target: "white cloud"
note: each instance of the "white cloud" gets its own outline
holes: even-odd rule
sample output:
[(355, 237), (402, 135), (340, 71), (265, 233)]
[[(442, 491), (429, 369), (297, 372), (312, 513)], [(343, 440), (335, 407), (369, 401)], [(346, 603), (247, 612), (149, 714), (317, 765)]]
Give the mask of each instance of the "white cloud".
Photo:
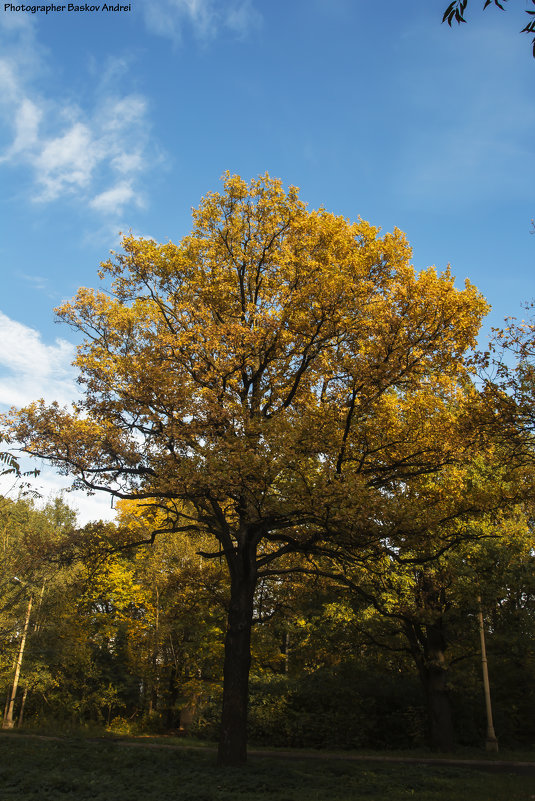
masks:
[(145, 99), (137, 95), (131, 95), (121, 98), (108, 98), (102, 110), (103, 122), (103, 127), (105, 131), (114, 131), (121, 134), (131, 125), (142, 123), (146, 114), (147, 106)]
[(23, 98), (17, 110), (15, 120), (15, 138), (10, 150), (11, 155), (31, 149), (36, 145), (37, 141), (38, 128), (42, 118), (42, 112), (29, 98)]
[(131, 202), (135, 202), (140, 206), (140, 201), (131, 185), (127, 182), (122, 182), (94, 198), (91, 202), (91, 207), (105, 214), (121, 214), (124, 206)]
[(111, 160), (111, 164), (118, 173), (130, 173), (140, 171), (143, 167), (143, 160), (141, 154), (133, 152), (135, 153), (121, 153)]
[(31, 478), (31, 484), (41, 495), (42, 503), (52, 500), (60, 495), (68, 506), (76, 510), (78, 514), (78, 522), (81, 526), (90, 521), (101, 520), (111, 520), (115, 519), (115, 513), (111, 505), (111, 498), (108, 493), (98, 492), (92, 495), (88, 495), (82, 491), (69, 491), (69, 479), (54, 472), (44, 460), (28, 459), (27, 468), (32, 470), (35, 466), (41, 471), (35, 479)]
[[(34, 77), (47, 71), (47, 59), (36, 44), (33, 25), (28, 24), (9, 29), (0, 22), (0, 43), (4, 47), (0, 62), (0, 112), (12, 133), (11, 140), (0, 154), (0, 166), (25, 166), (33, 176), (32, 199), (37, 202), (51, 202), (66, 198), (73, 198), (98, 213), (110, 214), (121, 213), (124, 207), (131, 204), (139, 206), (140, 194), (135, 185), (141, 174), (154, 165), (148, 154), (150, 126), (147, 100), (139, 93), (117, 92), (118, 79), (125, 76), (128, 66), (124, 59), (113, 58), (101, 67), (102, 78), (95, 84), (91, 107), (82, 109), (69, 98), (49, 98), (33, 90)], [(112, 90), (111, 76), (116, 79)], [(34, 54), (31, 58), (27, 55), (28, 50)]]
[(8, 407), (25, 405), (41, 397), (50, 402), (56, 400), (63, 404), (72, 401), (77, 395), (74, 370), (71, 365), (75, 351), (74, 345), (67, 341), (59, 338), (51, 345), (44, 343), (39, 332), (11, 319), (0, 311), (0, 404)]
[[(74, 196), (98, 211), (110, 212), (109, 206), (102, 207), (99, 199), (111, 192), (116, 192), (117, 180), (119, 176), (131, 186), (139, 174), (148, 169), (149, 163), (146, 153), (148, 123), (146, 101), (137, 94), (123, 97), (108, 98), (96, 108), (92, 116), (84, 114), (74, 106), (64, 108), (56, 135), (45, 137), (39, 129), (51, 124), (51, 114), (47, 112), (47, 103), (24, 96), (18, 101), (15, 113), (13, 142), (0, 161), (25, 164), (32, 169), (35, 181), (34, 201), (49, 202), (65, 196)], [(121, 208), (138, 197), (133, 188), (128, 197), (123, 190)]]
[(89, 64), (89, 69), (94, 81), (98, 81), (98, 85), (103, 92), (108, 92), (111, 88), (115, 89), (127, 74), (133, 60), (129, 57), (113, 55), (108, 57), (103, 64), (100, 60), (94, 57), (90, 57)]
[(86, 188), (90, 183), (93, 172), (99, 160), (99, 149), (88, 126), (78, 122), (63, 134), (50, 140), (42, 146), (40, 153), (31, 159), (32, 164), (35, 168), (37, 181), (43, 188), (37, 199), (42, 200), (53, 200), (73, 187)]
[(151, 32), (180, 41), (184, 27), (190, 26), (198, 39), (205, 41), (215, 38), (219, 34), (226, 31), (242, 37), (261, 23), (261, 14), (254, 6), (252, 0), (144, 0), (143, 7), (147, 27)]
[(10, 476), (0, 477), (0, 494), (16, 498), (21, 488), (21, 481), (27, 483), (30, 489), (38, 493), (40, 497), (36, 500), (37, 506), (41, 506), (57, 497), (62, 497), (66, 504), (77, 512), (78, 517), (77, 524), (83, 525), (89, 521), (102, 520), (113, 520), (115, 515), (109, 494), (102, 492), (89, 495), (80, 490), (69, 491), (70, 484), (68, 478), (57, 473), (44, 460), (32, 458), (24, 454), (16, 452), (16, 448), (12, 446), (11, 451), (15, 453), (18, 461), (23, 472), (36, 469), (40, 471), (36, 477), (30, 476), (17, 480)]
[[(23, 406), (42, 397), (49, 403), (56, 400), (62, 405), (69, 404), (79, 395), (75, 379), (75, 371), (71, 364), (75, 351), (74, 344), (59, 338), (52, 344), (46, 344), (37, 330), (13, 320), (0, 311), (0, 404), (5, 410), (12, 406)], [(31, 470), (37, 467), (40, 471), (39, 477), (31, 480), (31, 486), (41, 494), (43, 500), (63, 494), (64, 500), (72, 507), (78, 510), (80, 523), (100, 519), (112, 519), (114, 515), (108, 494), (100, 493), (90, 496), (80, 491), (64, 492), (70, 485), (69, 479), (54, 472), (46, 462), (21, 455), (20, 461), (22, 470)], [(17, 494), (17, 486), (11, 477), (4, 477), (0, 482), (0, 493)]]
[(224, 20), (224, 25), (230, 30), (239, 35), (243, 36), (251, 30), (260, 26), (262, 18), (259, 12), (253, 7), (252, 3), (247, 0), (244, 2), (236, 2), (227, 8)]
[(0, 61), (0, 89), (5, 102), (16, 98), (18, 90), (18, 82), (13, 67), (5, 59)]
[(37, 275), (32, 275), (21, 272), (17, 274), (25, 281), (34, 289), (40, 291), (47, 290), (48, 286), (48, 280), (45, 276)]

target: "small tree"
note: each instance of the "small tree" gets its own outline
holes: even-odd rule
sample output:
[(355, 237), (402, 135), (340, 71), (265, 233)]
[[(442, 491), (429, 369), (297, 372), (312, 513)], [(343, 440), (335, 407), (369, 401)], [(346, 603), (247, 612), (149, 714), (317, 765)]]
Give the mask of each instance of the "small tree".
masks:
[(225, 175), (224, 192), (207, 194), (194, 214), (194, 230), (177, 245), (124, 237), (124, 252), (102, 266), (101, 278), (111, 277), (110, 292), (81, 288), (76, 298), (58, 309), (59, 317), (85, 336), (75, 361), (86, 396), (69, 411), (38, 401), (12, 416), (11, 433), (30, 451), (75, 476), (75, 485), (157, 505), (164, 522), (153, 530), (153, 537), (172, 530), (209, 533), (218, 545), (204, 556), (225, 558), (231, 580), (225, 652), (223, 704), (219, 763), (236, 765), (246, 759), (246, 725), (251, 624), (258, 578), (276, 570), (276, 560), (283, 556), (286, 571), (290, 554), (325, 547), (349, 530), (355, 544), (369, 544), (382, 536), (381, 517), (395, 482), (434, 471), (455, 460), (468, 441), (456, 414), (467, 372), (464, 355), (473, 345), (487, 304), (470, 284), (458, 291), (449, 270), (438, 276), (433, 268), (417, 274), (410, 264), (410, 248), (400, 231), (383, 236), (366, 222), (350, 223), (323, 210), (309, 211), (292, 186), (287, 192), (267, 175), (247, 185), (240, 177)]

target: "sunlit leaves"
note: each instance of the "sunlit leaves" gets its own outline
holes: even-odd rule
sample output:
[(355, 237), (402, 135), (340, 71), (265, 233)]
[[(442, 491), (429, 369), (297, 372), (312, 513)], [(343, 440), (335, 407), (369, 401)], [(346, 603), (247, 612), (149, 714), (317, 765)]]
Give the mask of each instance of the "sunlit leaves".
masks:
[(488, 305), (472, 285), (457, 289), (451, 271), (417, 270), (410, 264), (411, 250), (402, 231), (384, 234), (361, 218), (353, 224), (322, 209), (310, 212), (296, 191), (265, 175), (248, 183), (227, 173), (222, 191), (209, 193), (194, 212), (193, 231), (178, 244), (124, 237), (123, 250), (102, 266), (103, 291), (81, 288), (74, 300), (59, 307), (58, 316), (84, 335), (76, 360), (84, 396), (70, 411), (38, 402), (14, 415), (12, 431), (30, 452), (48, 458), (89, 489), (105, 489), (120, 497), (151, 501), (159, 512), (151, 522), (153, 532), (182, 531), (190, 536), (216, 538), (218, 547), (201, 545), (206, 554), (222, 552), (227, 560), (250, 547), (263, 571), (281, 556), (332, 540), (358, 542), (362, 548), (384, 536), (397, 494), (410, 492), (410, 483), (464, 459), (471, 445), (472, 403), (469, 356)]

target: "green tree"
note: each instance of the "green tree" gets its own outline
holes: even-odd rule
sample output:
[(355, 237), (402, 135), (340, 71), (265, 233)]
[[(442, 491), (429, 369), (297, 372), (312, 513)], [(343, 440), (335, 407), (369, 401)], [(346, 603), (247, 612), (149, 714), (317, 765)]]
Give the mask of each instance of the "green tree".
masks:
[(1, 556), (0, 569), (0, 637), (3, 641), (2, 656), (0, 662), (1, 680), (7, 696), (5, 722), (8, 727), (13, 726), (19, 679), (24, 689), (21, 708), (18, 714), (21, 721), (24, 707), (30, 689), (35, 684), (34, 677), (37, 672), (42, 672), (43, 662), (39, 653), (40, 643), (40, 630), (47, 615), (48, 599), (60, 579), (62, 569), (57, 560), (61, 541), (69, 532), (75, 520), (75, 513), (58, 498), (41, 509), (36, 508), (32, 500), (27, 498), (20, 498), (16, 501), (0, 497)]
[[(531, 533), (521, 509), (504, 512), (497, 511), (484, 515), (467, 515), (446, 524), (458, 538), (455, 547), (442, 549), (444, 538), (437, 539), (437, 530), (430, 529), (427, 543), (399, 555), (385, 552), (382, 561), (377, 560), (339, 577), (339, 583), (345, 582), (355, 599), (354, 623), (375, 647), (410, 655), (420, 680), (426, 705), (429, 745), (436, 750), (451, 751), (456, 741), (455, 724), (450, 691), (453, 686), (456, 664), (474, 655), (478, 647), (477, 626), (478, 597), (483, 596), (485, 608), (495, 608), (500, 603), (506, 604), (512, 590), (521, 594), (526, 591), (525, 566), (531, 563)], [(436, 549), (433, 558), (429, 558), (432, 547)], [(368, 604), (368, 611), (362, 609), (363, 602)], [(495, 618), (490, 629), (497, 627)], [(512, 638), (508, 647), (515, 647)], [(525, 689), (530, 685), (526, 677)]]

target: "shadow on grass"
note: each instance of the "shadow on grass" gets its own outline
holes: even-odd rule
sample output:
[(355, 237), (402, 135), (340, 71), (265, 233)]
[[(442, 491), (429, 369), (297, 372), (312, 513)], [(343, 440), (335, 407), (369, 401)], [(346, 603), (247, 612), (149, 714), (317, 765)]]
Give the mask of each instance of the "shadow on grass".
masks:
[[(302, 759), (297, 756), (291, 760), (273, 756), (252, 756), (244, 769), (216, 769), (214, 753), (210, 749), (191, 750), (192, 741), (177, 740), (179, 748), (156, 748), (154, 743), (135, 741), (136, 748), (121, 747), (133, 739), (92, 740), (82, 737), (58, 739), (45, 739), (10, 733), (0, 737), (0, 799), (23, 801), (51, 800), (96, 801), (223, 801), (255, 801), (260, 797), (266, 801), (349, 801), (365, 798), (375, 801), (399, 801), (410, 798), (419, 801), (530, 801), (535, 795), (534, 776), (515, 775), (506, 771), (496, 775), (449, 765), (395, 764), (350, 761), (327, 757)], [(160, 744), (175, 745), (167, 737)]]

